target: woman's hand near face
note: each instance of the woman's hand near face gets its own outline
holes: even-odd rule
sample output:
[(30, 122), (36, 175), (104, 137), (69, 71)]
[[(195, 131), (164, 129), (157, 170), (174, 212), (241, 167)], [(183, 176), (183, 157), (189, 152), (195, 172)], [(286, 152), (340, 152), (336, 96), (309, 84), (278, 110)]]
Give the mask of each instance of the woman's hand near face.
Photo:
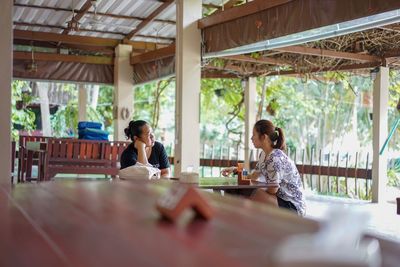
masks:
[(146, 144), (139, 139), (136, 139), (134, 143), (134, 147), (138, 150), (142, 150), (145, 149), (146, 145)]

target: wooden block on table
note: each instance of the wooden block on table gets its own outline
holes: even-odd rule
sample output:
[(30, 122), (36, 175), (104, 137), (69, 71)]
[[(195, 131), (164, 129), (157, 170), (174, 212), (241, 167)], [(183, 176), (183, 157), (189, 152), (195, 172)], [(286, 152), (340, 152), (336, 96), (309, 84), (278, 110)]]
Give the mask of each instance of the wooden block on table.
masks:
[(211, 207), (206, 199), (193, 187), (185, 185), (180, 184), (174, 186), (169, 189), (167, 193), (160, 198), (157, 202), (156, 207), (162, 216), (172, 222), (176, 221), (179, 217), (185, 210), (189, 208), (194, 210), (196, 214), (196, 218), (201, 218), (207, 220), (211, 219), (214, 213), (213, 209)]

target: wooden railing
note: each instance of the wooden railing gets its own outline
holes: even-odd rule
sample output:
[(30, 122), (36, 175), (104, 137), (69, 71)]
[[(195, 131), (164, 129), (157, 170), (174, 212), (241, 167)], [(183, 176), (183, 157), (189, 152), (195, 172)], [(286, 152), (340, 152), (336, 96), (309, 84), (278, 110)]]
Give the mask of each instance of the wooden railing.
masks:
[[(370, 199), (372, 176), (371, 163), (369, 159), (369, 153), (363, 153), (357, 152), (352, 154), (341, 152), (334, 153), (330, 152), (324, 154), (321, 150), (312, 149), (308, 151), (304, 149), (300, 150), (288, 150), (286, 154), (294, 161), (301, 176), (305, 187), (322, 194), (338, 195), (364, 199)], [(243, 163), (243, 152), (240, 147), (218, 146), (211, 145), (209, 146), (203, 145), (202, 148), (200, 163), (200, 176), (219, 176), (222, 168), (236, 165), (238, 161)], [(251, 162), (251, 168), (255, 168), (258, 151), (254, 150), (250, 154)], [(167, 151), (172, 154), (173, 152), (171, 148), (167, 146)], [(170, 161), (173, 162), (172, 156)]]

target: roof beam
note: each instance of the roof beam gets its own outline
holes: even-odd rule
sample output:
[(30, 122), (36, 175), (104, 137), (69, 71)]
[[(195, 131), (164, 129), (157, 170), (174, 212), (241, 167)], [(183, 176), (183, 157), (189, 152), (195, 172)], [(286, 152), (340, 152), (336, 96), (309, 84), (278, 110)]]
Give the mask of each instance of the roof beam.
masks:
[(220, 79), (224, 78), (229, 79), (237, 79), (241, 78), (236, 75), (231, 73), (227, 73), (222, 71), (217, 71), (203, 70), (201, 74), (201, 78), (210, 79), (215, 79), (220, 78)]
[[(78, 22), (80, 21), (85, 14), (92, 6), (91, 0), (87, 0), (83, 5), (79, 11), (78, 11), (74, 17), (75, 21)], [(67, 34), (72, 30), (68, 28), (67, 28), (61, 33), (63, 34)]]
[(159, 49), (149, 52), (138, 55), (132, 56), (130, 61), (131, 65), (157, 60), (167, 57), (175, 55), (175, 44), (172, 44), (172, 45)]
[[(23, 4), (15, 3), (14, 6), (19, 7), (29, 8), (40, 9), (56, 11), (69, 12), (71, 12), (71, 9), (46, 6), (44, 6), (27, 4)], [(99, 16), (111, 17), (120, 19), (137, 20), (141, 21), (145, 20), (145, 18), (132, 16), (121, 15), (108, 13), (96, 12), (96, 15)], [(167, 23), (175, 26), (176, 22), (171, 20), (167, 20), (155, 19), (154, 22)], [(87, 11), (86, 14), (95, 15), (95, 12), (91, 11)]]
[(381, 58), (376, 56), (364, 54), (351, 53), (347, 52), (334, 51), (330, 50), (313, 48), (302, 46), (288, 46), (290, 47), (285, 47), (273, 49), (275, 51), (291, 53), (305, 55), (317, 56), (338, 59), (343, 59), (356, 61), (367, 62), (381, 62)]
[(382, 63), (378, 62), (367, 62), (369, 63), (354, 64), (348, 65), (344, 65), (337, 67), (332, 68), (328, 67), (322, 68), (314, 68), (309, 70), (304, 73), (305, 72), (300, 72), (296, 70), (280, 71), (270, 72), (272, 73), (267, 74), (267, 76), (284, 75), (303, 75), (309, 73), (325, 72), (332, 71), (349, 71), (358, 69), (373, 68), (378, 66)]
[(147, 25), (153, 21), (158, 15), (172, 4), (174, 3), (174, 0), (169, 0), (167, 1), (166, 1), (161, 5), (144, 20), (133, 30), (129, 33), (127, 34), (123, 40), (123, 42), (128, 41), (134, 36)]
[(68, 44), (63, 44), (59, 47), (57, 47), (57, 44), (52, 42), (34, 41), (34, 43), (33, 44), (31, 40), (26, 40), (14, 39), (13, 43), (16, 45), (28, 46), (41, 47), (51, 48), (55, 49), (59, 48), (64, 49), (72, 49), (86, 51), (95, 52), (99, 52), (105, 54), (114, 54), (114, 49), (113, 47), (91, 46), (80, 45)]
[(280, 65), (283, 66), (291, 66), (291, 64), (290, 63), (283, 60), (278, 59), (274, 58), (267, 57), (253, 58), (249, 56), (241, 55), (237, 55), (235, 56), (228, 56), (222, 57), (225, 59), (237, 61), (253, 63), (260, 64)]
[[(48, 53), (44, 53), (34, 52), (34, 59), (37, 61), (49, 61), (74, 62), (90, 64), (113, 65), (114, 61), (113, 57), (95, 56), (86, 56), (68, 55)], [(32, 52), (24, 52), (14, 51), (14, 59), (27, 60), (32, 60)]]
[(209, 69), (221, 71), (229, 71), (237, 73), (240, 75), (244, 76), (249, 75), (254, 72), (256, 72), (256, 70), (252, 69), (244, 69), (239, 66), (236, 66), (232, 64), (227, 64), (224, 66), (216, 66), (211, 64), (203, 66), (205, 69)]
[[(114, 47), (108, 46), (93, 46), (73, 44), (63, 44), (59, 47), (58, 47), (56, 43), (52, 42), (38, 41), (34, 41), (34, 46), (37, 47), (59, 48), (73, 49), (87, 51), (96, 52), (100, 52), (108, 54), (114, 54)], [(143, 53), (143, 52), (156, 50), (158, 44), (147, 42), (131, 41), (126, 44), (133, 46), (132, 47), (135, 52), (139, 52)], [(14, 39), (14, 44), (19, 45), (32, 46), (32, 41), (28, 40)]]
[[(14, 22), (13, 21), (14, 25), (20, 26), (39, 27), (50, 28), (59, 29), (63, 30), (68, 28), (64, 27), (55, 25), (41, 24), (37, 24), (21, 22)], [(79, 31), (84, 32), (93, 32), (105, 34), (112, 34), (125, 36), (126, 33), (122, 32), (118, 32), (101, 30), (92, 29), (84, 28), (80, 28)], [(136, 37), (140, 37), (144, 38), (164, 40), (173, 42), (174, 40), (175, 42), (175, 38), (159, 36), (141, 35), (136, 35)]]
[(120, 43), (120, 40), (116, 39), (104, 38), (91, 37), (74, 35), (67, 35), (51, 33), (32, 31), (14, 30), (14, 39), (20, 39), (38, 41), (60, 42), (63, 43), (83, 45), (96, 46), (105, 46), (110, 47), (108, 46), (114, 47)]
[(267, 9), (287, 3), (294, 0), (271, 0), (267, 1), (263, 0), (256, 0), (246, 4), (233, 8), (228, 9), (221, 12), (217, 12), (213, 14), (198, 21), (198, 28), (202, 29), (218, 24), (236, 19), (242, 17), (256, 13), (261, 11)]
[[(66, 27), (55, 25), (41, 24), (33, 23), (17, 22), (13, 22), (14, 25), (20, 26), (37, 27), (50, 28), (64, 30), (64, 31), (69, 29)], [(102, 30), (90, 29), (84, 28), (80, 28), (79, 31), (84, 32), (93, 32), (107, 34), (125, 35), (125, 33), (123, 32), (106, 31)]]

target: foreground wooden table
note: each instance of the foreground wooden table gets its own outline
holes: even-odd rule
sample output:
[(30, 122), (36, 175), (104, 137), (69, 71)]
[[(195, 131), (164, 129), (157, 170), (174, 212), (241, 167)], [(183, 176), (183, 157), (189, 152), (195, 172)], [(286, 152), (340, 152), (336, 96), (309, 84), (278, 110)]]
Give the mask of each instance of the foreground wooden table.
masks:
[[(286, 236), (298, 233), (312, 232), (318, 229), (318, 224), (281, 210), (268, 208), (240, 198), (224, 197), (214, 194), (205, 194), (216, 211), (215, 217), (209, 222), (199, 221), (189, 224), (190, 214), (185, 214), (176, 226), (160, 220), (155, 208), (155, 203), (158, 196), (164, 192), (171, 183), (163, 181), (156, 182), (104, 181), (79, 182), (75, 181), (58, 181), (37, 184), (21, 184), (12, 189), (0, 187), (0, 266), (230, 266), (268, 266), (270, 255), (277, 242)], [(386, 257), (385, 266), (397, 266), (400, 261), (399, 246), (389, 243), (385, 249)]]

